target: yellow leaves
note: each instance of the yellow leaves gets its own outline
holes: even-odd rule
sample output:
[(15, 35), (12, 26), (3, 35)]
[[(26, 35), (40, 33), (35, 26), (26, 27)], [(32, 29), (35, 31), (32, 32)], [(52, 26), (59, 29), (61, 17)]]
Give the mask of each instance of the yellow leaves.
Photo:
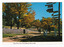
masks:
[(11, 13), (20, 13), (14, 8), (16, 7), (11, 7), (10, 10), (11, 8)]
[(27, 4), (27, 7), (31, 6), (33, 4)]
[(46, 25), (48, 23), (44, 22), (42, 23)]
[(43, 17), (42, 21), (42, 25), (51, 25), (52, 23), (52, 18), (48, 17), (50, 18), (45, 18)]
[(21, 22), (21, 20), (18, 21)]
[(29, 16), (26, 14), (22, 15), (25, 16)]
[(19, 14), (19, 12), (14, 12), (17, 14)]
[(28, 4), (31, 6), (33, 4)]
[(24, 5), (21, 6), (24, 7)]
[(26, 16), (28, 16), (27, 13)]
[(56, 30), (57, 28), (57, 26), (55, 25)]
[(52, 24), (52, 22), (48, 23), (51, 24)]
[(27, 13), (29, 11), (25, 10), (24, 9), (23, 13)]
[(3, 11), (5, 11), (6, 6), (3, 2), (2, 4), (3, 8)]
[(21, 10), (23, 11), (25, 9), (22, 8)]
[(51, 27), (53, 27), (57, 29), (57, 25), (51, 25)]
[[(33, 14), (29, 12), (28, 14), (24, 14), (23, 17), (24, 17), (24, 21), (25, 23), (29, 23), (34, 22), (32, 21), (36, 18), (32, 15)], [(39, 20), (39, 22), (40, 22), (40, 21)]]
[(32, 25), (33, 23), (33, 26), (40, 27), (41, 26), (41, 22), (38, 20), (34, 20), (36, 21), (33, 21)]
[(33, 22), (34, 18), (34, 16), (28, 14), (24, 14), (23, 16), (24, 18), (24, 22), (27, 23)]
[(51, 25), (51, 27), (54, 27), (54, 25)]
[[(15, 3), (11, 4), (11, 2), (9, 6), (11, 6), (10, 10), (11, 8), (11, 12), (14, 12), (15, 14), (19, 14), (19, 12), (22, 13), (27, 13), (28, 12), (27, 3)], [(19, 4), (21, 5), (18, 5)], [(28, 6), (29, 6), (29, 5), (28, 4)]]

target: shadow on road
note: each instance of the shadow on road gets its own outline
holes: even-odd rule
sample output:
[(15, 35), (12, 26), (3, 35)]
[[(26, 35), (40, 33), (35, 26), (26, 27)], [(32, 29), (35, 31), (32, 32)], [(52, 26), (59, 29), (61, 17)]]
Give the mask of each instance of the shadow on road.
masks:
[(45, 36), (39, 35), (41, 36), (36, 36), (29, 38), (20, 40), (20, 41), (25, 42), (48, 42), (46, 41), (50, 42), (49, 41), (51, 42), (62, 41), (62, 36), (58, 37), (60, 36), (53, 37), (55, 36)]
[[(60, 42), (61, 41), (62, 43), (62, 36), (54, 36), (54, 34), (52, 34), (52, 35), (48, 33), (48, 35), (46, 36), (42, 35), (44, 34), (38, 33), (30, 33), (30, 34), (22, 36), (23, 37), (19, 36), (21, 37), (14, 37), (10, 39), (22, 42)], [(34, 35), (36, 36), (31, 36)]]

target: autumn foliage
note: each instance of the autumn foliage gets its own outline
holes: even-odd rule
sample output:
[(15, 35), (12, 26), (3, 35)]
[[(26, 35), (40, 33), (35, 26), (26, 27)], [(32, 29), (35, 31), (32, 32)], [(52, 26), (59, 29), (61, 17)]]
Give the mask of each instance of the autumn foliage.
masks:
[[(35, 26), (38, 30), (38, 28), (42, 28), (46, 30), (47, 29), (49, 29), (55, 27), (57, 30), (58, 26), (58, 20), (55, 20), (54, 24), (55, 22), (55, 25), (53, 25), (53, 18), (47, 17), (49, 18), (44, 18), (44, 16), (41, 20), (37, 19), (35, 21), (35, 16), (36, 14), (34, 10), (33, 9), (32, 11), (30, 6), (33, 4), (29, 3), (5, 3), (1, 4), (3, 5), (2, 9), (3, 7), (3, 26), (10, 26), (12, 29), (12, 26), (16, 26), (18, 30), (20, 26), (21, 27), (29, 28), (33, 26)], [(62, 24), (62, 22), (60, 21), (61, 26)], [(28, 12), (28, 10), (29, 10), (29, 11)]]

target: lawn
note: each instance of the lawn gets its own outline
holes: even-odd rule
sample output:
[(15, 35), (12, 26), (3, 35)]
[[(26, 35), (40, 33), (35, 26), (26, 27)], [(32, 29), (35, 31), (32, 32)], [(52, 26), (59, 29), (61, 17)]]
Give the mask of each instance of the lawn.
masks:
[(26, 34), (3, 34), (3, 38), (6, 37), (12, 37), (18, 35), (28, 35)]

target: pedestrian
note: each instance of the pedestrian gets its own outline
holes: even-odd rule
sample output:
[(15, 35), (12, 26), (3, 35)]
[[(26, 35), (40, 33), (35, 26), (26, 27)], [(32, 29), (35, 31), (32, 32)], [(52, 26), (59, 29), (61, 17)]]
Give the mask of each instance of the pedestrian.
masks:
[(24, 35), (25, 33), (25, 28), (23, 31)]

